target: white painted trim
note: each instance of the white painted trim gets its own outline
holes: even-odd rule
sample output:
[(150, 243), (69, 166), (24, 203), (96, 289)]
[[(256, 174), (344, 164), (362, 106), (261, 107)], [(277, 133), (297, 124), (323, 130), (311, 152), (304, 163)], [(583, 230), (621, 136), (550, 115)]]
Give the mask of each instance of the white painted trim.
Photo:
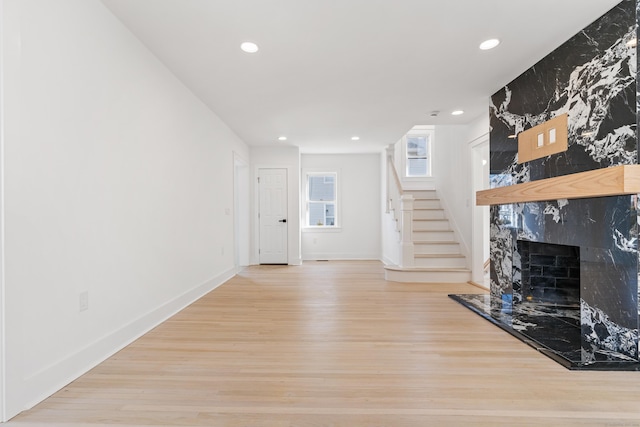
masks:
[(466, 282), (473, 286), (477, 287), (488, 292), (490, 292), (490, 289), (487, 287), (483, 285), (473, 281), (474, 280), (469, 280), (471, 281)]
[[(435, 141), (435, 126), (429, 125), (425, 125), (423, 126), (416, 126), (410, 130), (399, 140), (400, 144), (401, 159), (400, 160), (401, 170), (399, 172), (400, 179), (402, 183), (403, 189), (413, 189), (416, 187), (421, 187), (435, 185), (433, 171), (433, 149)], [(412, 135), (424, 135), (429, 133), (428, 167), (429, 176), (419, 177), (407, 176), (407, 136)], [(405, 184), (414, 183), (410, 185), (405, 188)]]
[[(233, 151), (234, 204), (233, 208), (234, 236), (234, 263), (236, 267), (242, 267), (250, 264), (251, 220), (251, 187), (250, 164), (242, 155), (235, 151)], [(247, 227), (246, 233), (247, 233), (246, 239), (241, 239), (242, 235), (241, 228), (243, 226)]]
[(238, 271), (235, 267), (210, 279), (146, 314), (115, 331), (98, 339), (84, 348), (65, 358), (52, 364), (24, 379), (24, 390), (39, 390), (38, 394), (27, 397), (28, 404), (23, 410), (29, 409), (88, 371), (191, 304), (235, 276)]
[[(342, 232), (342, 172), (341, 168), (305, 168), (301, 170), (301, 190), (300, 199), (301, 221), (300, 227), (302, 232), (311, 231), (325, 231)], [(320, 227), (307, 225), (308, 205), (307, 197), (308, 189), (308, 176), (316, 174), (325, 174), (335, 174), (336, 178), (335, 193), (335, 210), (336, 226), (330, 226)]]
[(472, 279), (476, 282), (483, 282), (484, 270), (483, 268), (485, 259), (479, 255), (484, 253), (484, 246), (483, 237), (484, 233), (483, 218), (484, 214), (481, 210), (489, 208), (475, 206), (476, 197), (475, 193), (478, 189), (482, 189), (482, 185), (477, 186), (476, 179), (479, 171), (477, 161), (477, 149), (482, 147), (486, 144), (488, 146), (490, 141), (488, 132), (475, 139), (468, 144), (471, 163), (471, 173), (470, 194), (469, 199), (472, 203), (471, 210), (472, 223), (471, 232), (472, 245), (471, 252), (471, 261)]
[(470, 141), (468, 143), (469, 148), (474, 148), (482, 144), (487, 140), (489, 140), (489, 138), (490, 132), (486, 132)]
[(5, 11), (5, 0), (0, 0), (0, 422), (7, 421), (6, 404), (6, 336), (5, 327), (6, 323), (5, 286), (5, 208), (4, 174), (5, 168), (4, 163), (5, 157), (4, 153), (5, 143), (5, 114), (6, 110), (5, 93), (5, 55), (7, 54), (5, 44), (7, 42), (5, 31), (7, 31), (4, 20), (6, 16)]
[(304, 254), (303, 261), (331, 260), (335, 261), (364, 260), (374, 260), (378, 261), (380, 258), (378, 254), (367, 254), (345, 253), (312, 253), (308, 254)]
[(306, 234), (307, 233), (339, 233), (343, 231), (342, 227), (303, 227), (305, 226), (301, 227), (301, 232)]
[(391, 259), (386, 256), (383, 255), (380, 260), (384, 265), (384, 266), (388, 266), (395, 265), (395, 264)]

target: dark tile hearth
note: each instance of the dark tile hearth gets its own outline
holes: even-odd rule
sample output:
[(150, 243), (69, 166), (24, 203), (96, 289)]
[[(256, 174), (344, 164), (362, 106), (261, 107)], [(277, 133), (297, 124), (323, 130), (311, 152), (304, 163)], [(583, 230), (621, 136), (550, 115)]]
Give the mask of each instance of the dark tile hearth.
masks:
[(467, 295), (448, 295), (453, 299), (562, 365), (573, 370), (597, 370), (640, 371), (640, 362), (620, 353), (604, 350), (582, 342), (580, 320), (580, 306), (563, 306), (526, 302), (514, 305), (507, 299), (501, 299), (485, 294), (469, 294)]

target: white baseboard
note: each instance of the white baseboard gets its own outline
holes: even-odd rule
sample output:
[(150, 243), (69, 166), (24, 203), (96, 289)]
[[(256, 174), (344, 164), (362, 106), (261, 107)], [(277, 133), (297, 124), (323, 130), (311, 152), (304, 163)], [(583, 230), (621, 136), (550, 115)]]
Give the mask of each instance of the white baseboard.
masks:
[(345, 261), (350, 260), (380, 260), (380, 254), (364, 254), (342, 253), (312, 253), (303, 255), (303, 261), (329, 260), (341, 260)]
[(382, 260), (381, 258), (382, 263), (386, 266), (392, 265), (396, 265), (399, 263), (394, 262), (389, 258), (385, 256), (382, 256)]
[[(101, 338), (62, 360), (51, 365), (25, 378), (23, 389), (32, 394), (24, 396), (25, 406), (22, 410), (29, 409), (59, 390), (105, 360), (143, 335), (203, 296), (235, 276), (239, 268), (235, 267), (210, 279), (137, 319)], [(7, 414), (9, 418), (17, 414)]]

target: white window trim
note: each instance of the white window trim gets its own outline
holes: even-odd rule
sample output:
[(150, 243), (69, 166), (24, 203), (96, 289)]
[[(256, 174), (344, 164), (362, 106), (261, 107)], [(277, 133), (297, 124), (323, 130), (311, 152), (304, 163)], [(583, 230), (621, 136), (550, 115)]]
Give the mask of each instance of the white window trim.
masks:
[[(341, 175), (339, 170), (317, 169), (304, 169), (302, 174), (304, 181), (302, 188), (303, 192), (302, 199), (304, 203), (302, 215), (302, 226), (301, 228), (303, 232), (338, 232), (342, 230), (341, 204), (341, 193), (340, 189), (341, 183)], [(331, 226), (322, 225), (324, 226), (309, 225), (308, 222), (309, 204), (308, 197), (308, 190), (309, 176), (320, 175), (327, 175), (331, 174), (335, 175), (336, 186), (335, 187), (335, 225)]]
[[(408, 131), (407, 134), (401, 139), (402, 153), (402, 181), (410, 182), (411, 181), (431, 181), (434, 179), (433, 172), (433, 165), (432, 161), (433, 155), (433, 146), (435, 134), (434, 127), (432, 126), (417, 126)], [(413, 135), (429, 135), (429, 144), (427, 156), (428, 167), (429, 175), (421, 176), (407, 176), (407, 136), (411, 136)]]

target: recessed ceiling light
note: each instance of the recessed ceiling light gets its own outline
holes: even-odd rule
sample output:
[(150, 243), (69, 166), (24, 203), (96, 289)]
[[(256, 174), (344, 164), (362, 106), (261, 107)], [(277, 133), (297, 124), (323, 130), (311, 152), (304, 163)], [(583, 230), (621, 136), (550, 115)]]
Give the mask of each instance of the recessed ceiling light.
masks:
[(360, 137), (358, 136), (353, 136), (351, 139), (351, 140), (356, 141), (360, 140)]
[(463, 110), (456, 110), (451, 113), (451, 114), (455, 116), (461, 115), (465, 113), (464, 112)]
[(287, 139), (287, 137), (285, 136), (282, 136), (278, 137), (278, 140), (281, 141), (286, 141)]
[(492, 49), (496, 47), (500, 44), (500, 40), (493, 38), (495, 39), (490, 39), (486, 40), (479, 45), (480, 50), (488, 50)]
[(258, 45), (252, 42), (243, 42), (240, 47), (244, 52), (250, 53), (254, 53), (258, 51), (259, 50)]

